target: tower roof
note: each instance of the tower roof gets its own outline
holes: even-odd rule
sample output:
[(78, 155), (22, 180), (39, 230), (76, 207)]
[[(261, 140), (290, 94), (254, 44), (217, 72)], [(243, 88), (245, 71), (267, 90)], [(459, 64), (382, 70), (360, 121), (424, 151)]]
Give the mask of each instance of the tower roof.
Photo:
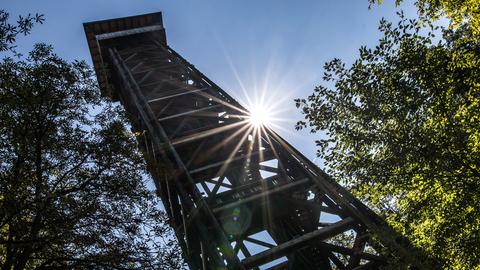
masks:
[(90, 52), (102, 95), (107, 96), (116, 100), (116, 95), (111, 91), (111, 87), (108, 81), (109, 76), (108, 71), (103, 64), (105, 51), (104, 53), (101, 43), (104, 41), (126, 36), (138, 34), (155, 32), (160, 35), (162, 42), (166, 44), (165, 30), (164, 30), (161, 12), (157, 12), (127, 17), (88, 22), (83, 24)]

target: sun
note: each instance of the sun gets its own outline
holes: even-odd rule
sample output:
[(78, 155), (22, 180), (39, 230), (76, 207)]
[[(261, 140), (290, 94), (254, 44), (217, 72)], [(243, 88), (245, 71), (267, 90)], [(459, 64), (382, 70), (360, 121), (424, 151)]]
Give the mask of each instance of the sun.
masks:
[(250, 113), (248, 119), (251, 125), (258, 128), (262, 126), (265, 126), (270, 124), (272, 120), (271, 113), (265, 106), (255, 106), (250, 109)]

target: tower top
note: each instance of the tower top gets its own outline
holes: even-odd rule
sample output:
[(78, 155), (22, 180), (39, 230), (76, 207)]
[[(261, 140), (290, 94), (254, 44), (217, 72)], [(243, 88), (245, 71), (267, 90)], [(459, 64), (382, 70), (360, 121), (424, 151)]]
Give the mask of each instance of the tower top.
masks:
[[(107, 96), (113, 99), (117, 99), (116, 93), (112, 91), (109, 79), (111, 76), (110, 71), (104, 66), (106, 55), (109, 55), (104, 51), (117, 42), (116, 40), (147, 35), (152, 35), (163, 44), (166, 44), (166, 39), (165, 30), (163, 26), (162, 16), (161, 12), (151, 13), (133, 16), (111, 19), (83, 23), (90, 52), (102, 95)], [(108, 42), (109, 46), (105, 46)]]

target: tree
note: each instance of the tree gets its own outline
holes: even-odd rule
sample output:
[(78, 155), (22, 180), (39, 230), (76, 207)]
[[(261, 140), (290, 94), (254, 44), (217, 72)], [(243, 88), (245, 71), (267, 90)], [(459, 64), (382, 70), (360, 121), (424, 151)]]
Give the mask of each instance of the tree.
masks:
[(21, 34), (25, 35), (29, 34), (31, 30), (35, 23), (43, 23), (44, 19), (43, 15), (39, 14), (23, 16), (19, 16), (15, 24), (9, 23), (9, 13), (5, 11), (0, 9), (0, 52), (5, 51), (11, 51), (17, 53), (15, 50), (15, 43), (17, 36)]
[[(451, 19), (452, 26), (457, 27), (465, 23), (469, 26), (477, 41), (480, 36), (480, 1), (476, 0), (464, 0), (460, 1), (456, 0), (416, 0), (415, 4), (418, 8), (419, 14), (424, 21), (436, 20), (442, 16), (446, 16)], [(369, 0), (370, 4), (378, 3), (381, 4), (383, 0)], [(404, 0), (395, 0), (396, 4), (398, 5)]]
[[(391, 225), (410, 239), (414, 245), (421, 247), (441, 261), (446, 269), (480, 269), (480, 153), (480, 46), (470, 38), (472, 29), (464, 25), (455, 29), (432, 28), (427, 34), (420, 35), (423, 30), (415, 20), (407, 20), (400, 13), (400, 21), (395, 25), (382, 19), (379, 30), (384, 34), (375, 48), (360, 47), (358, 59), (349, 67), (337, 58), (325, 64), (324, 85), (316, 87), (313, 94), (305, 99), (297, 99), (296, 103), (305, 116), (305, 121), (297, 122), (297, 128), (310, 128), (312, 132), (318, 132), (323, 136), (317, 142), (319, 156), (325, 160), (327, 170), (386, 218)], [(439, 31), (443, 37), (434, 37)]]
[[(12, 269), (178, 269), (183, 267), (179, 249), (167, 224), (167, 218), (159, 207), (159, 201), (146, 186), (145, 165), (134, 138), (128, 130), (123, 112), (118, 105), (109, 103), (100, 96), (91, 69), (83, 62), (68, 63), (53, 53), (51, 46), (37, 44), (27, 57), (18, 59), (4, 58), (0, 63), (0, 264), (1, 270)], [(9, 38), (1, 41), (14, 45)]]

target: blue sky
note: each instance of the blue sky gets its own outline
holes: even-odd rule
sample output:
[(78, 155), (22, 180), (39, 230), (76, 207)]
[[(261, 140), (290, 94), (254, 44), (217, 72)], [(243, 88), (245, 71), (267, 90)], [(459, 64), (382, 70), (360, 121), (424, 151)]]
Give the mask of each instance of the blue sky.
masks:
[[(302, 117), (294, 105), (293, 98), (308, 96), (321, 81), (323, 63), (335, 57), (350, 63), (357, 57), (359, 47), (363, 45), (374, 46), (380, 36), (377, 26), (381, 17), (396, 21), (396, 9), (392, 0), (368, 10), (368, 0), (299, 0), (295, 1), (277, 0), (234, 1), (230, 0), (168, 0), (86, 0), (80, 1), (50, 0), (4, 0), (1, 7), (15, 17), (20, 14), (33, 13), (44, 13), (46, 20), (44, 24), (35, 27), (31, 35), (18, 40), (19, 50), (25, 52), (31, 49), (34, 42), (45, 42), (54, 45), (57, 54), (69, 60), (82, 59), (91, 62), (82, 26), (83, 22), (162, 11), (169, 45), (225, 90), (244, 104), (256, 99), (263, 93), (268, 104), (275, 104), (276, 118), (283, 119), (277, 123), (283, 128), (276, 130), (310, 159), (314, 159), (316, 150), (314, 140), (320, 136), (306, 131), (298, 132), (294, 130), (294, 123)], [(401, 5), (407, 17), (416, 17), (416, 11), (410, 2)]]

